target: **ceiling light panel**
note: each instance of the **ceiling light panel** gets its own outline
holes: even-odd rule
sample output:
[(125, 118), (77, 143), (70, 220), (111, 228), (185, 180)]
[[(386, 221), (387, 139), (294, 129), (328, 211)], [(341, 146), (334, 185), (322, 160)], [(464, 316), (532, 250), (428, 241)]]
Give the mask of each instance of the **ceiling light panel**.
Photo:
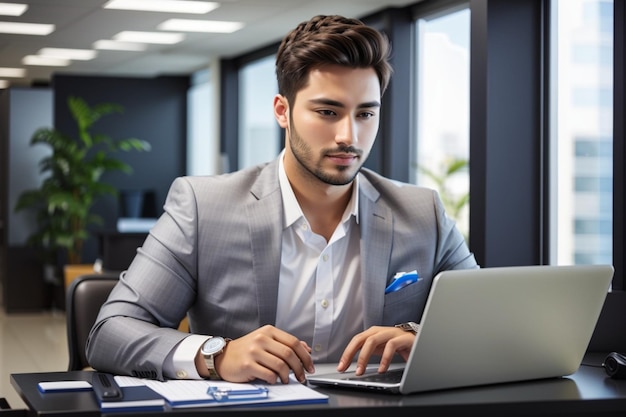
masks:
[(242, 28), (244, 24), (240, 22), (217, 21), (205, 20), (177, 19), (170, 19), (158, 25), (158, 29), (163, 30), (172, 31), (195, 32), (218, 33), (232, 33)]
[(117, 41), (157, 44), (175, 44), (185, 40), (185, 35), (180, 33), (168, 33), (152, 32), (130, 31), (122, 31), (112, 38)]
[(144, 11), (178, 13), (205, 14), (219, 7), (219, 3), (213, 2), (174, 0), (111, 0), (103, 5), (103, 8), (110, 9), (133, 10)]
[(0, 77), (23, 78), (26, 74), (26, 70), (22, 68), (18, 68), (0, 67)]
[(38, 53), (38, 55), (54, 58), (73, 60), (80, 60), (85, 61), (94, 59), (97, 56), (97, 52), (93, 50), (83, 49), (52, 48), (42, 48)]
[(17, 23), (19, 22), (6, 22), (2, 21), (0, 24), (0, 33), (20, 34), (27, 35), (47, 35), (51, 33), (55, 30), (55, 25), (51, 24)]
[(28, 5), (24, 4), (10, 3), (0, 3), (0, 15), (15, 16), (20, 16), (28, 9)]
[(147, 49), (147, 45), (143, 43), (131, 42), (124, 42), (112, 40), (99, 40), (94, 43), (93, 46), (95, 49), (104, 50), (130, 51), (143, 51)]
[(65, 59), (54, 58), (36, 55), (27, 55), (22, 60), (23, 65), (42, 66), (60, 67), (69, 66), (72, 61)]

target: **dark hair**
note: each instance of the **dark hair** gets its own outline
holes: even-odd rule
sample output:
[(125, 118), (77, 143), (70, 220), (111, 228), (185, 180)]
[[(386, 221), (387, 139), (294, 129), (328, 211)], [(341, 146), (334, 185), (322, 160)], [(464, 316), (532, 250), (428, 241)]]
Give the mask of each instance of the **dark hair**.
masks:
[(380, 32), (357, 19), (346, 18), (341, 16), (330, 16), (318, 15), (310, 20), (303, 22), (285, 36), (279, 48), (276, 59), (276, 71), (279, 93), (286, 97), (289, 102), (293, 103), (297, 92), (307, 84), (309, 72), (313, 69), (332, 64), (356, 68), (367, 68), (372, 67), (378, 75), (382, 95), (387, 87), (392, 71), (391, 67), (388, 61), (391, 49), (388, 39)]

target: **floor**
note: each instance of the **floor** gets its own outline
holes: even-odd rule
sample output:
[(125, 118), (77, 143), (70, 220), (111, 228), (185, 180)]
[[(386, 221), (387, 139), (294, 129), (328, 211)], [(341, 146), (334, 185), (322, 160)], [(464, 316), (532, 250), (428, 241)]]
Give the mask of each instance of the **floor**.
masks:
[(38, 313), (6, 314), (0, 305), (0, 397), (6, 398), (10, 406), (15, 409), (25, 408), (25, 404), (18, 395), (10, 382), (10, 374), (15, 373), (61, 371), (66, 371), (68, 364), (68, 354), (65, 315), (64, 311), (51, 311)]

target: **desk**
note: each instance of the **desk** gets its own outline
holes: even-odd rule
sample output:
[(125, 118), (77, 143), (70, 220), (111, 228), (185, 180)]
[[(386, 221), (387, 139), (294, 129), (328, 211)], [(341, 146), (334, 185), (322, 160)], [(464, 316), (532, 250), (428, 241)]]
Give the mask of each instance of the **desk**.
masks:
[[(169, 412), (179, 417), (209, 414), (213, 416), (291, 417), (296, 414), (300, 417), (319, 417), (322, 412), (325, 416), (364, 417), (391, 414), (395, 417), (408, 416), (435, 417), (479, 415), (488, 417), (515, 416), (621, 416), (626, 415), (626, 381), (618, 381), (608, 378), (602, 368), (582, 366), (575, 374), (561, 378), (423, 393), (405, 396), (334, 389), (319, 389), (330, 396), (329, 404), (248, 408), (177, 409)], [(91, 380), (89, 371), (11, 374), (11, 383), (31, 410), (32, 416), (100, 416), (93, 392), (42, 394), (37, 390), (37, 383), (44, 380)], [(164, 413), (135, 413), (113, 413), (116, 417), (160, 415)], [(594, 363), (601, 363), (603, 356), (594, 359)]]

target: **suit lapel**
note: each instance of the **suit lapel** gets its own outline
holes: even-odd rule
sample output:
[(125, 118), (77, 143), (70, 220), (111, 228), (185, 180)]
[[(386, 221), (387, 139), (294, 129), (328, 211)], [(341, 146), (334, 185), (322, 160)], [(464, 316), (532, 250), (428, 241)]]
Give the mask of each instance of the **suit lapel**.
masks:
[(364, 322), (365, 328), (375, 325), (380, 325), (383, 319), (384, 297), (384, 291), (389, 270), (393, 232), (393, 218), (390, 208), (382, 204), (376, 204), (379, 200), (379, 194), (365, 177), (361, 174), (360, 181), (360, 208), (359, 218), (361, 234), (362, 278), (365, 311), (364, 316)]
[(274, 324), (276, 319), (281, 252), (283, 213), (282, 199), (277, 174), (277, 160), (275, 160), (262, 169), (257, 180), (251, 188), (251, 194), (256, 199), (246, 206), (246, 211), (251, 239), (251, 245), (253, 269), (256, 275), (257, 299), (259, 310), (260, 325)]

